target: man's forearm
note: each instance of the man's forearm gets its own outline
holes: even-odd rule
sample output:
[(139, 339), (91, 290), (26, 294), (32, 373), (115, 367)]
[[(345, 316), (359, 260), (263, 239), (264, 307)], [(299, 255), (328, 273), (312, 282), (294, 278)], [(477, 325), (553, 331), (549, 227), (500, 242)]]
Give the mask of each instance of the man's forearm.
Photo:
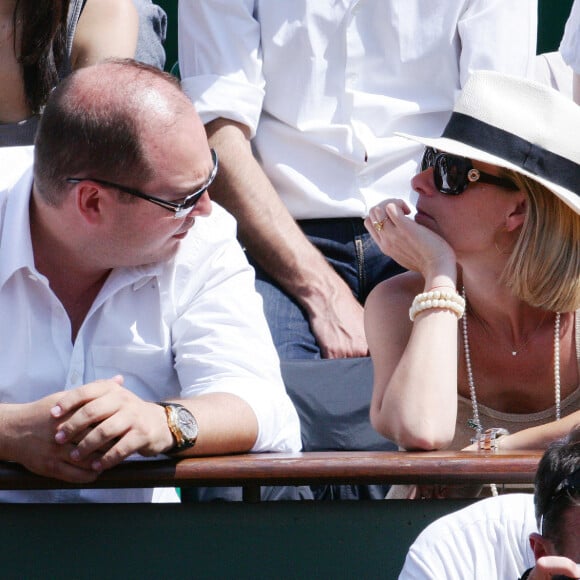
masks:
[(228, 393), (211, 393), (188, 399), (180, 399), (175, 401), (185, 406), (194, 416), (198, 425), (199, 433), (194, 447), (183, 452), (182, 456), (207, 455), (217, 455), (250, 451), (255, 444), (258, 434), (258, 423), (255, 413), (248, 404), (238, 396)]
[(211, 192), (211, 197), (234, 215), (238, 222), (238, 236), (251, 255), (269, 275), (273, 277), (287, 292), (296, 298), (308, 309), (309, 303), (332, 293), (338, 277), (320, 252), (310, 243), (287, 210), (267, 177), (253, 156), (249, 141), (242, 126), (219, 118), (206, 126), (211, 146), (217, 148), (220, 158), (220, 171)]
[(221, 173), (210, 193), (215, 200), (231, 212), (237, 218), (239, 237), (257, 263), (290, 295), (296, 299), (306, 311), (312, 331), (325, 358), (339, 358), (355, 356), (366, 356), (368, 349), (364, 335), (362, 306), (357, 301), (349, 287), (305, 236), (280, 199), (269, 180), (253, 156), (247, 134), (241, 125), (219, 119), (207, 125), (210, 144), (217, 150), (221, 160)]

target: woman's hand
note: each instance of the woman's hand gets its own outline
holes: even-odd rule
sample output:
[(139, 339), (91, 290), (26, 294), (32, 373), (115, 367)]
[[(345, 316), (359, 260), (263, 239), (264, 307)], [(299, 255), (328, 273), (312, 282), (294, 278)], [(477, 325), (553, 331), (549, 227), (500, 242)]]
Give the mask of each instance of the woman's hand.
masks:
[(377, 244), (384, 253), (409, 270), (420, 272), (427, 281), (431, 274), (436, 273), (442, 269), (446, 270), (450, 267), (455, 268), (456, 258), (453, 250), (441, 236), (426, 227), (416, 223), (413, 219), (407, 217), (410, 213), (410, 209), (404, 201), (399, 199), (388, 199), (374, 207), (370, 210), (369, 215), (365, 220), (365, 226)]

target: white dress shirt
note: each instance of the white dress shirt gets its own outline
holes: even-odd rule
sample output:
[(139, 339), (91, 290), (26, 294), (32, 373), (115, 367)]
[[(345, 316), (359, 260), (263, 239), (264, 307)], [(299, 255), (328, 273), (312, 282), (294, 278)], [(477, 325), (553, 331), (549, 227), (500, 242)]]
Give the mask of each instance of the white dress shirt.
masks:
[(529, 534), (537, 531), (532, 494), (508, 494), (481, 500), (465, 508), (442, 517), (431, 524), (420, 534), (410, 548), (398, 580), (516, 580), (526, 570), (535, 565), (535, 559), (529, 543)]
[(33, 146), (16, 146), (12, 147), (0, 147), (0, 191), (7, 189), (13, 185), (31, 165), (33, 160), (33, 154), (34, 150)]
[(571, 10), (570, 15), (566, 24), (564, 33), (561, 44), (559, 49), (565, 62), (572, 67), (575, 72), (580, 74), (580, 0), (575, 0)]
[[(261, 300), (254, 288), (254, 275), (235, 237), (235, 223), (232, 217), (214, 203), (212, 216), (198, 219), (172, 261), (147, 266), (113, 269), (90, 309), (73, 344), (69, 317), (44, 278), (35, 268), (31, 244), (28, 208), (32, 177), (28, 171), (11, 190), (0, 192), (0, 367), (0, 403), (20, 403), (34, 401), (56, 391), (71, 389), (95, 380), (122, 374), (126, 387), (145, 400), (159, 401), (214, 392), (232, 393), (246, 401), (255, 412), (260, 429), (252, 451), (298, 452), (301, 448), (299, 419), (282, 383), (277, 355), (263, 314)], [(45, 501), (97, 500), (108, 501), (151, 501), (152, 490), (87, 490), (79, 492), (49, 492), (0, 494), (0, 499), (41, 499)]]
[(333, 1), (255, 0), (183, 0), (179, 2), (179, 63), (183, 86), (205, 123), (222, 116), (250, 127), (255, 153), (291, 214), (298, 219), (366, 216), (370, 207), (391, 196), (412, 200), (409, 181), (416, 171), (422, 147), (392, 134), (396, 131), (427, 136), (439, 136), (448, 119), (455, 99), (471, 71), (478, 69), (493, 69), (518, 75), (532, 75), (536, 48), (537, 0), (339, 0)]

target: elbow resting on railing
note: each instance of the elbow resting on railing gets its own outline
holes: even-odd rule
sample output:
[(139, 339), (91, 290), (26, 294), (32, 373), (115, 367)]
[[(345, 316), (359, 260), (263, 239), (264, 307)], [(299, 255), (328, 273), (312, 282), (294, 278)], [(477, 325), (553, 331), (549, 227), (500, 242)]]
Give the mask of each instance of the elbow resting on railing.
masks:
[(449, 428), (439, 423), (433, 423), (429, 421), (419, 421), (405, 422), (404, 418), (400, 416), (396, 418), (392, 417), (386, 418), (371, 407), (370, 416), (370, 421), (374, 429), (380, 434), (396, 443), (401, 449), (419, 451), (433, 451), (446, 449), (452, 444), (455, 428), (454, 424)]

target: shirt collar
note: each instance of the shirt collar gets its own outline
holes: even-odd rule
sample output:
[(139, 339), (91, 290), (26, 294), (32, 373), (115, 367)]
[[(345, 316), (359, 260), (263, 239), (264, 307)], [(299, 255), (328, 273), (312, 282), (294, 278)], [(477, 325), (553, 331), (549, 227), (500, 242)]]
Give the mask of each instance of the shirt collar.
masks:
[(12, 187), (4, 192), (5, 200), (5, 209), (1, 224), (0, 241), (0, 289), (9, 278), (17, 271), (24, 268), (36, 273), (30, 232), (29, 206), (32, 184), (32, 169), (28, 169), (23, 175)]

